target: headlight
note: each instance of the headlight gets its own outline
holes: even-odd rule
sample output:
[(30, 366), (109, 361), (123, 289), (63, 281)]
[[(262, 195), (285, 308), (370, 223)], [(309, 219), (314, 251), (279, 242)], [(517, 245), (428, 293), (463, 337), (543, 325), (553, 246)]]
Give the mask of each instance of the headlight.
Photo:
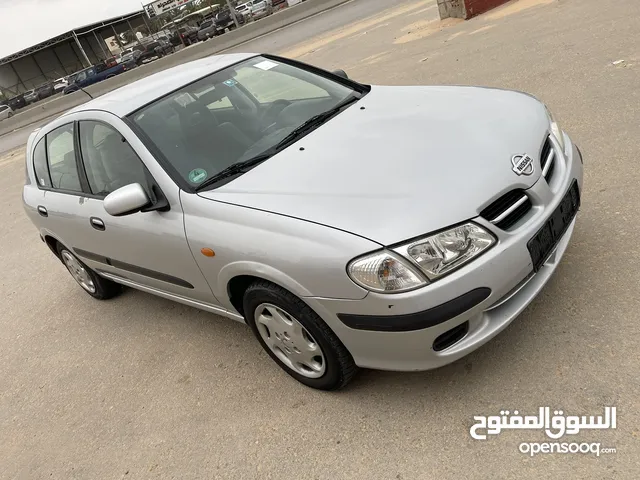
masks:
[(352, 261), (347, 268), (348, 273), (354, 282), (368, 290), (383, 293), (399, 293), (417, 288), (426, 284), (426, 280), (407, 263), (391, 252), (386, 251), (383, 251), (361, 257)]
[(564, 136), (562, 130), (558, 124), (555, 118), (548, 108), (546, 108), (547, 113), (550, 121), (550, 128), (553, 135), (560, 145), (564, 154), (565, 148)]
[(466, 223), (452, 228), (399, 248), (396, 251), (412, 259), (432, 281), (462, 266), (492, 247), (496, 241), (492, 234), (480, 226), (473, 223)]

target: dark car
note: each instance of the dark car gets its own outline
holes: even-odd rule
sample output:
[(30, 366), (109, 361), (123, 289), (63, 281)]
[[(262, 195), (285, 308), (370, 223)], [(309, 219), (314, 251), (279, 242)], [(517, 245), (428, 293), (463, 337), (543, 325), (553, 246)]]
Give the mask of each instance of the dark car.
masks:
[(200, 24), (200, 28), (198, 32), (198, 40), (204, 41), (216, 35), (216, 30), (217, 32), (216, 26), (215, 19), (209, 19), (204, 21)]
[(7, 103), (11, 108), (13, 111), (17, 110), (26, 106), (26, 102), (23, 94), (20, 94), (16, 96), (8, 99)]
[(48, 82), (46, 83), (41, 85), (36, 88), (35, 90), (40, 100), (47, 98), (53, 95), (54, 93), (54, 89), (53, 84), (52, 82)]
[(127, 70), (126, 64), (117, 64), (116, 66), (109, 68), (104, 64), (99, 64), (83, 70), (69, 77), (69, 84), (63, 91), (64, 95), (70, 93), (77, 91), (81, 88), (91, 85), (120, 74)]
[(161, 40), (157, 40), (146, 45), (145, 48), (138, 57), (136, 61), (138, 65), (145, 63), (152, 60), (152, 59), (159, 58), (174, 52), (175, 48), (171, 43)]
[(121, 56), (120, 61), (121, 64), (125, 65), (127, 69), (131, 69), (137, 67), (139, 64), (139, 60), (142, 54), (141, 50), (135, 49)]
[[(229, 8), (224, 8), (215, 16), (216, 34), (219, 35), (224, 33), (227, 28), (231, 29), (235, 29), (236, 25), (234, 21), (233, 16)], [(237, 21), (241, 25), (245, 23), (244, 17), (242, 15), (236, 14)]]
[(178, 29), (179, 36), (185, 44), (185, 45), (189, 45), (198, 41), (198, 29), (191, 26), (187, 25)]

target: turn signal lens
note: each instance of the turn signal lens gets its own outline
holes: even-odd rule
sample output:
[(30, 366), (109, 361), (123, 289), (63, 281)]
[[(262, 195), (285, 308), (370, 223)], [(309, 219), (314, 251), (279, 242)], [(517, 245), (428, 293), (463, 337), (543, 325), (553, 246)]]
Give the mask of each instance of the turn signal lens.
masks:
[(355, 260), (350, 263), (347, 270), (353, 281), (367, 290), (383, 293), (398, 293), (414, 289), (424, 285), (427, 283), (423, 277), (400, 258), (390, 252), (384, 251), (365, 256)]

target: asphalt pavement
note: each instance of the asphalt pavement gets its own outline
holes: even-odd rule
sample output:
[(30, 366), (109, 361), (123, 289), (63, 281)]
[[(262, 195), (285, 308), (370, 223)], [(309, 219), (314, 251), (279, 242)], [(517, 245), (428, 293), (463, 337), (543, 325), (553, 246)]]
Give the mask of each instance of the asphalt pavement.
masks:
[[(109, 302), (96, 302), (80, 289), (44, 245), (22, 211), (20, 190), (24, 177), (23, 153), (0, 156), (0, 241), (3, 269), (0, 310), (0, 478), (146, 479), (151, 478), (285, 479), (640, 479), (640, 403), (639, 320), (640, 250), (635, 239), (640, 231), (640, 169), (636, 168), (640, 142), (640, 3), (635, 0), (521, 0), (470, 21), (438, 21), (433, 1), (403, 1), (376, 12), (364, 8), (371, 2), (359, 0), (242, 46), (241, 50), (276, 52), (327, 68), (344, 68), (357, 81), (390, 85), (473, 84), (527, 91), (545, 101), (585, 154), (585, 186), (574, 236), (559, 269), (538, 298), (497, 338), (464, 359), (434, 371), (411, 373), (364, 371), (342, 392), (322, 393), (298, 385), (269, 360), (245, 325), (133, 290)], [(533, 457), (519, 452), (520, 443), (550, 441), (542, 431), (504, 431), (485, 440), (474, 440), (468, 433), (476, 415), (497, 415), (503, 409), (532, 413), (545, 406), (574, 415), (601, 415), (605, 406), (617, 406), (617, 429), (584, 431), (563, 437), (562, 442), (595, 442), (617, 450), (607, 454), (541, 454)], [(327, 28), (342, 12), (354, 12), (347, 22)], [(393, 159), (389, 159), (388, 177), (393, 180)], [(433, 140), (416, 125), (417, 135)]]

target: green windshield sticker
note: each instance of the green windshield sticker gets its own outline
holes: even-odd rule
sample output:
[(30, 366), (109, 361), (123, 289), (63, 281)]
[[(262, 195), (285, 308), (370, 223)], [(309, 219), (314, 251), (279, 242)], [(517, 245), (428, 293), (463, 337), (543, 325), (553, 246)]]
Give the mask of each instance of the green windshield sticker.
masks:
[(200, 183), (204, 181), (207, 177), (207, 173), (204, 169), (198, 168), (189, 172), (189, 178), (190, 182), (195, 183)]
[(228, 86), (231, 87), (235, 86), (237, 83), (237, 81), (233, 79), (230, 79), (223, 82), (223, 83)]

